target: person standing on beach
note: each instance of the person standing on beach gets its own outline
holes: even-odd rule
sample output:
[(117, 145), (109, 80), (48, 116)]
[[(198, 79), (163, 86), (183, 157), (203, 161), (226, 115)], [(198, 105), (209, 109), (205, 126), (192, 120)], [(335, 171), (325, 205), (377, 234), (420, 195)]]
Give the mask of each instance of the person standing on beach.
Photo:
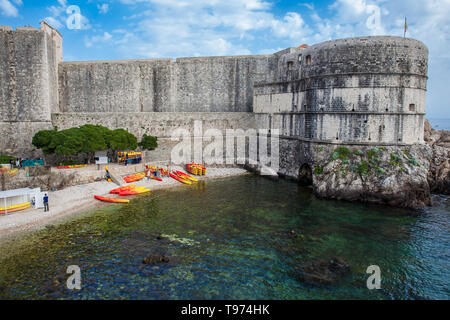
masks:
[(44, 196), (43, 200), (44, 204), (44, 212), (49, 211), (48, 195), (47, 192)]

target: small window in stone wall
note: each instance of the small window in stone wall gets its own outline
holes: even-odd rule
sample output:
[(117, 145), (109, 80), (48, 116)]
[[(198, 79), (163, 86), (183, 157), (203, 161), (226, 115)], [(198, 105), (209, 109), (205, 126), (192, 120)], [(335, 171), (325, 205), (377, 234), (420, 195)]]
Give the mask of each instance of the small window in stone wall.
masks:
[(414, 112), (415, 110), (415, 104), (410, 104), (409, 107), (409, 111)]
[(301, 54), (298, 56), (298, 60), (301, 65), (302, 62), (302, 54)]
[(294, 68), (294, 62), (293, 61), (289, 61), (287, 64), (288, 70), (293, 70)]
[(311, 64), (311, 55), (307, 55), (306, 58), (306, 63), (307, 65)]

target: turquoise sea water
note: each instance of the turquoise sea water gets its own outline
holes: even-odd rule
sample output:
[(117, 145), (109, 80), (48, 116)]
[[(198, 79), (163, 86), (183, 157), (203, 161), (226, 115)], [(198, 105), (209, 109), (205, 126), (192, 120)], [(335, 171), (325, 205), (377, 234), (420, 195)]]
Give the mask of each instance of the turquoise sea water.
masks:
[[(83, 214), (62, 223), (28, 235), (0, 243), (0, 298), (7, 299), (450, 299), (450, 244), (449, 225), (450, 201), (448, 197), (435, 197), (435, 206), (418, 215), (412, 211), (353, 203), (315, 199), (310, 190), (284, 180), (276, 181), (249, 175), (204, 182), (197, 185), (159, 191), (134, 199), (130, 205), (109, 206)], [(298, 268), (336, 257), (346, 260), (351, 272), (330, 284), (311, 283), (298, 276)], [(82, 289), (77, 292), (66, 289), (66, 270), (69, 265), (77, 265), (81, 267)], [(378, 265), (381, 270), (381, 290), (369, 290), (366, 286), (366, 270), (369, 265)], [(148, 265), (142, 263), (143, 257), (156, 252), (164, 253), (173, 259), (168, 263)]]

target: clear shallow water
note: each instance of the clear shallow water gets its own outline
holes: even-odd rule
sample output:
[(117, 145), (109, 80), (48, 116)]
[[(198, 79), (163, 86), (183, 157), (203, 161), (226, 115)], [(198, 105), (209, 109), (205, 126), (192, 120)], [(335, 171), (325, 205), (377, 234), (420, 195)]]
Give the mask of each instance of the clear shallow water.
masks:
[[(435, 201), (438, 205), (427, 210), (426, 214), (417, 217), (410, 211), (351, 203), (316, 199), (309, 189), (287, 181), (275, 181), (253, 176), (240, 176), (158, 192), (132, 200), (131, 205), (107, 207), (84, 214), (76, 218), (0, 245), (0, 298), (5, 299), (235, 299), (450, 299), (450, 293), (450, 244), (449, 225), (450, 199), (445, 197), (436, 197)], [(351, 273), (332, 285), (313, 285), (298, 278), (296, 271), (299, 266), (338, 256), (350, 265)], [(65, 286), (67, 265), (80, 265), (82, 273), (82, 291), (70, 291)], [(366, 286), (366, 267), (375, 264), (381, 267), (382, 290), (368, 290)], [(141, 259), (154, 251), (165, 252), (178, 258), (172, 262), (154, 265), (144, 265)], [(157, 240), (158, 233), (166, 234), (170, 239)], [(290, 236), (290, 230), (297, 233)]]

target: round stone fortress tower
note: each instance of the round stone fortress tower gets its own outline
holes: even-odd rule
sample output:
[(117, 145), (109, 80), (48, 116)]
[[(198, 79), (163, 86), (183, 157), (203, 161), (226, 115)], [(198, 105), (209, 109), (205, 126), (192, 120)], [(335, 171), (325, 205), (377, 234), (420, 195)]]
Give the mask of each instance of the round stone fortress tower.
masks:
[(256, 83), (254, 91), (254, 113), (260, 113), (260, 125), (279, 129), (282, 136), (296, 137), (301, 140), (345, 144), (360, 144), (391, 145), (423, 143), (428, 51), (423, 43), (413, 39), (385, 36), (375, 36), (334, 40), (304, 48), (285, 50), (279, 53), (277, 79), (273, 83)]

